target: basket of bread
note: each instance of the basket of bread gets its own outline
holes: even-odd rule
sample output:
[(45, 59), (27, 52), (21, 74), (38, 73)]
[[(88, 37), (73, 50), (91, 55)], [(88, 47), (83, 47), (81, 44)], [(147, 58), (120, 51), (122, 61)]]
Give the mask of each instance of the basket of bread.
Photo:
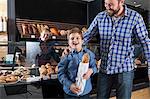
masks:
[[(51, 66), (50, 63), (45, 64), (47, 65), (41, 65), (40, 69), (39, 67), (40, 76), (43, 80), (50, 79), (52, 79), (56, 78), (58, 71), (58, 66)], [(54, 78), (54, 76), (55, 76), (55, 77)]]

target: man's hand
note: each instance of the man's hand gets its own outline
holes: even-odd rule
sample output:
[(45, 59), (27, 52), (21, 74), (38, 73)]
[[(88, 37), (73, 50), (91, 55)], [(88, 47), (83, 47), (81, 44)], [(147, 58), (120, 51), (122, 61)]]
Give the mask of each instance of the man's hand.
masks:
[(83, 79), (84, 79), (88, 80), (92, 74), (93, 72), (94, 71), (90, 68), (91, 69), (87, 69), (89, 70), (83, 75)]
[(70, 89), (72, 92), (76, 94), (80, 92), (82, 90), (77, 86), (76, 85), (74, 82), (72, 85), (71, 83)]

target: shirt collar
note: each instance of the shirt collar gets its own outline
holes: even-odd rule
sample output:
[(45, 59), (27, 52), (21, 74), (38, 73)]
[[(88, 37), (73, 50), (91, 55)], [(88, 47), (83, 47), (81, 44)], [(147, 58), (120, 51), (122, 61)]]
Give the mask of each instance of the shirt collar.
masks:
[(128, 16), (129, 16), (129, 7), (128, 9), (127, 5), (124, 6), (125, 10), (125, 14), (123, 15)]
[[(73, 49), (71, 51), (72, 54), (77, 53), (79, 53), (77, 50)], [(81, 48), (83, 49), (79, 52), (86, 52), (86, 49), (85, 48)]]

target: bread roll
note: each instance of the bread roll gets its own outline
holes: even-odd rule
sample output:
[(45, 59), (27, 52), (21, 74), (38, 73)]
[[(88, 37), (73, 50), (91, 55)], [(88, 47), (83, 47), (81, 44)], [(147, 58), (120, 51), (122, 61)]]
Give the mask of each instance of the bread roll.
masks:
[(13, 76), (8, 76), (7, 75), (6, 82), (16, 82), (18, 80), (14, 77), (16, 76), (11, 75)]
[(49, 68), (51, 66), (50, 63), (48, 63), (44, 66), (47, 68)]
[(47, 70), (45, 66), (43, 65), (42, 65), (39, 71), (40, 73), (40, 75), (46, 75), (47, 74)]
[(1, 75), (0, 78), (0, 80), (6, 80), (6, 76)]
[(6, 81), (4, 80), (0, 80), (0, 83), (6, 83)]
[(48, 67), (50, 68), (47, 68), (47, 74), (48, 76), (53, 73), (54, 73), (54, 71), (52, 67)]

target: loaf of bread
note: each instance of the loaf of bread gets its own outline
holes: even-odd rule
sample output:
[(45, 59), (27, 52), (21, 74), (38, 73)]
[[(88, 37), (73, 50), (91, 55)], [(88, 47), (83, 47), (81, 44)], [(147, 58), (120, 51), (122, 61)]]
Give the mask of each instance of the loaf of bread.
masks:
[(82, 63), (88, 63), (89, 61), (89, 55), (90, 54), (86, 53), (82, 56)]
[(55, 27), (51, 28), (50, 27), (50, 31), (52, 34), (53, 35), (59, 36), (61, 34), (57, 31), (59, 30)]
[(29, 34), (28, 27), (26, 24), (22, 24), (22, 34), (25, 35)]
[(30, 25), (32, 26), (33, 34), (39, 35), (40, 36), (39, 32), (38, 31), (37, 26), (34, 24)]

